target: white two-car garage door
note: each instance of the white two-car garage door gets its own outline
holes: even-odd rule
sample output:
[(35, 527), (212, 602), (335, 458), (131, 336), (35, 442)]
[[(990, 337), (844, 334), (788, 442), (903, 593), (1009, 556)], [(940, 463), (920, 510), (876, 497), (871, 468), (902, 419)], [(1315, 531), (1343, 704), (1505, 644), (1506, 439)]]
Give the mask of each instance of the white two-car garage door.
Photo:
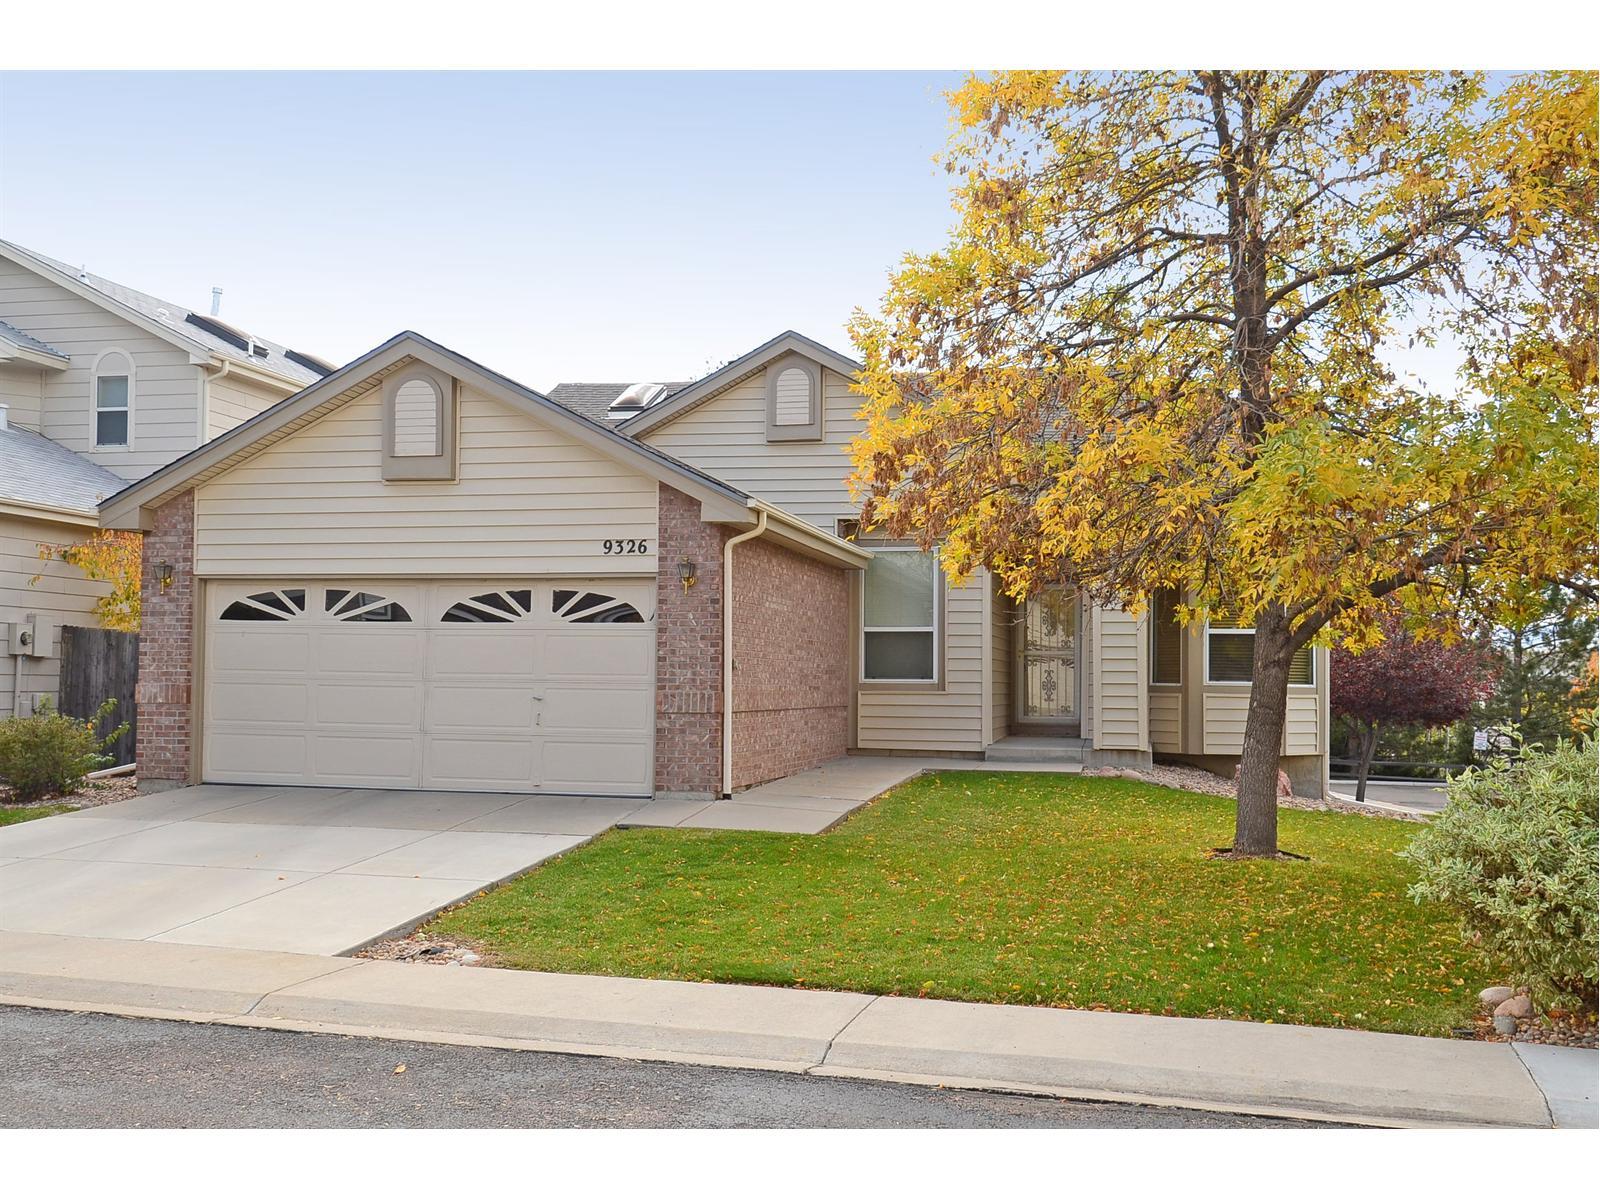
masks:
[(272, 581), (208, 585), (204, 647), (203, 775), (208, 781), (497, 791), (648, 795), (653, 777), (654, 581), (426, 583)]

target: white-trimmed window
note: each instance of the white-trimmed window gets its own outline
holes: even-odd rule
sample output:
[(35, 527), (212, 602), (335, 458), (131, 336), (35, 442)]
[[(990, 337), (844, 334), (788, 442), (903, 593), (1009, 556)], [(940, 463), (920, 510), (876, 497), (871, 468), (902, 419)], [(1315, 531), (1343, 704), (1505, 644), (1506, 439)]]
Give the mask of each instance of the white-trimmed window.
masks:
[(1155, 685), (1180, 685), (1182, 681), (1183, 628), (1177, 617), (1177, 593), (1172, 589), (1161, 589), (1152, 596), (1150, 606), (1150, 684)]
[(863, 587), (862, 678), (866, 682), (932, 683), (938, 679), (939, 661), (938, 627), (940, 575), (937, 553), (906, 547), (873, 547), (875, 557), (866, 568)]
[[(1254, 628), (1240, 625), (1237, 619), (1225, 613), (1213, 613), (1206, 626), (1206, 682), (1211, 683), (1251, 683), (1253, 675)], [(1296, 652), (1291, 660), (1288, 681), (1291, 685), (1309, 686), (1315, 684), (1313, 651), (1308, 645)]]
[(112, 350), (104, 352), (97, 360), (93, 374), (94, 429), (95, 447), (100, 448), (127, 448), (131, 443), (132, 407), (134, 375), (131, 359), (125, 352)]

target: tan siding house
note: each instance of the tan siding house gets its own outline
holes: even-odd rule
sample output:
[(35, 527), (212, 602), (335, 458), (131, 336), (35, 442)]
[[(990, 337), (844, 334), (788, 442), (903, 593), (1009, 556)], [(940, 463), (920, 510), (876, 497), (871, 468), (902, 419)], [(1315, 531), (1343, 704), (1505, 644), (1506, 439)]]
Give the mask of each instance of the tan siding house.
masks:
[(271, 406), (320, 376), (326, 365), (241, 333), (227, 325), (12, 244), (0, 241), (0, 574), (0, 630), (31, 616), (45, 630), (40, 639), (51, 653), (23, 658), (20, 682), (14, 657), (0, 657), (0, 712), (31, 712), (41, 699), (57, 696), (59, 627), (94, 624), (93, 601), (107, 590), (63, 563), (38, 560), (38, 544), (70, 544), (93, 534), (100, 499), (160, 468)]

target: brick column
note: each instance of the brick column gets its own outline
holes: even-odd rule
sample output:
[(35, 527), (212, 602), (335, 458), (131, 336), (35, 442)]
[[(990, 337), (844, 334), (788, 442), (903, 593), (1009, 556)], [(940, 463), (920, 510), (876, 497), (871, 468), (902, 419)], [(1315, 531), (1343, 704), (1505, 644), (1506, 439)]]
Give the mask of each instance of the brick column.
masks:
[[(191, 752), (194, 612), (196, 589), (194, 574), (194, 495), (192, 489), (169, 501), (156, 512), (154, 530), (144, 536), (142, 548), (142, 612), (139, 651), (139, 675), (136, 693), (138, 716), (136, 758), (141, 790), (156, 786), (199, 782), (191, 777)], [(173, 568), (172, 583), (163, 590), (155, 567), (165, 562)]]
[[(721, 794), (722, 648), (722, 548), (728, 532), (702, 521), (699, 502), (663, 484), (659, 489), (657, 625), (655, 712), (654, 791), (658, 797), (712, 798)], [(678, 564), (686, 559), (696, 565), (697, 583), (686, 591), (679, 578)]]

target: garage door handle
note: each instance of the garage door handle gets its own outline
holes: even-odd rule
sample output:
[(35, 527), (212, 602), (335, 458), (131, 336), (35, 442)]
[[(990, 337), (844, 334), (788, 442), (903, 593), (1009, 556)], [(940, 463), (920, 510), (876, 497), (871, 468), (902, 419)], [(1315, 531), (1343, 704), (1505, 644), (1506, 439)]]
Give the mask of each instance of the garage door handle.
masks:
[(541, 694), (532, 694), (531, 698), (537, 701), (543, 701), (545, 697)]

